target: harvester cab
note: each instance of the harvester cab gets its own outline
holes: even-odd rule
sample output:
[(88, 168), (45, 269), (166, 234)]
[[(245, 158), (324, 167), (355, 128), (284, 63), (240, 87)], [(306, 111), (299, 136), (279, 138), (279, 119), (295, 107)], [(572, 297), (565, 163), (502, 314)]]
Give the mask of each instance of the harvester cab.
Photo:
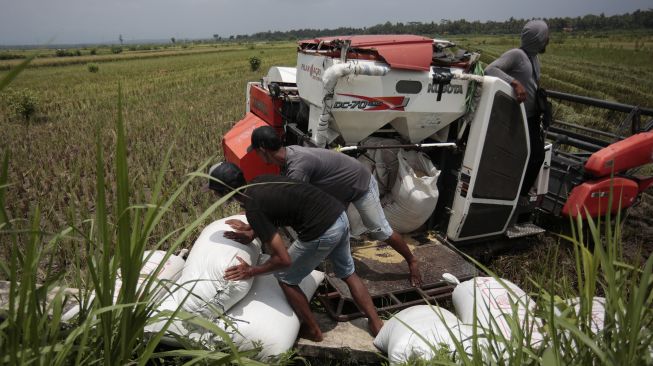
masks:
[[(640, 193), (653, 183), (651, 178), (634, 177), (629, 170), (650, 163), (653, 156), (653, 134), (650, 121), (627, 138), (614, 136), (604, 140), (587, 131), (574, 131), (559, 120), (551, 126), (544, 162), (535, 185), (527, 199), (519, 197), (530, 152), (527, 122), (524, 107), (515, 101), (512, 88), (501, 79), (482, 75), (478, 54), (458, 49), (452, 42), (409, 35), (384, 35), (317, 38), (298, 42), (297, 67), (271, 67), (262, 81), (248, 83), (246, 114), (223, 138), (223, 148), (226, 159), (240, 166), (248, 181), (261, 174), (278, 174), (278, 169), (261, 161), (254, 152), (247, 152), (252, 131), (259, 126), (273, 126), (286, 143), (340, 150), (365, 162), (378, 178), (388, 219), (396, 231), (435, 232), (439, 242), (454, 245), (505, 236), (512, 237), (538, 233), (544, 231), (532, 223), (533, 212), (537, 210), (556, 215), (578, 216), (582, 207), (592, 207), (591, 215), (606, 214), (612, 173), (620, 176), (613, 184), (620, 189), (616, 203), (622, 195), (621, 207), (632, 205)], [(441, 267), (424, 269), (426, 287), (405, 301), (399, 294), (404, 290), (395, 282), (376, 288), (372, 282), (366, 282), (372, 296), (390, 293), (382, 302), (388, 304), (384, 309), (394, 309), (425, 299), (448, 295), (439, 271), (458, 270), (457, 278), (474, 276), (474, 268), (440, 244), (431, 249), (417, 248), (423, 262)], [(433, 185), (414, 201), (403, 204), (404, 211), (392, 214), (391, 207), (401, 193), (412, 194), (421, 187), (405, 183), (429, 173)], [(337, 312), (331, 314), (342, 320), (343, 299), (348, 292), (336, 281), (331, 283), (340, 295), (326, 294), (326, 298), (338, 297)], [(633, 107), (609, 103), (600, 107), (625, 111), (633, 119)], [(366, 268), (383, 273), (388, 268), (384, 263), (376, 267), (368, 263)], [(642, 115), (653, 116), (653, 110), (636, 109), (637, 121)], [(550, 97), (565, 101), (563, 93), (551, 92)], [(565, 100), (582, 103), (590, 98), (580, 101), (571, 96)], [(413, 164), (407, 169), (400, 169), (403, 163)], [(606, 102), (589, 100), (596, 105)]]

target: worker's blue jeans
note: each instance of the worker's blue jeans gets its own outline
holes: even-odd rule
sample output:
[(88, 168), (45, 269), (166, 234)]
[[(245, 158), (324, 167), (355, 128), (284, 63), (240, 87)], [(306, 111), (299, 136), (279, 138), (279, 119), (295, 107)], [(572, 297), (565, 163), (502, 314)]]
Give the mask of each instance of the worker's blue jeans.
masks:
[(380, 201), (378, 186), (373, 174), (370, 178), (369, 188), (365, 195), (356, 201), (352, 202), (358, 211), (364, 225), (373, 239), (384, 241), (388, 239), (392, 234), (393, 230), (387, 220)]
[(278, 280), (289, 285), (297, 285), (313, 270), (323, 261), (328, 258), (332, 263), (335, 276), (339, 278), (346, 278), (354, 273), (354, 263), (350, 252), (349, 233), (349, 223), (344, 211), (329, 229), (328, 229), (319, 237), (310, 241), (303, 241), (297, 240), (292, 244), (288, 250), (292, 263), (288, 269), (276, 273), (275, 275)]

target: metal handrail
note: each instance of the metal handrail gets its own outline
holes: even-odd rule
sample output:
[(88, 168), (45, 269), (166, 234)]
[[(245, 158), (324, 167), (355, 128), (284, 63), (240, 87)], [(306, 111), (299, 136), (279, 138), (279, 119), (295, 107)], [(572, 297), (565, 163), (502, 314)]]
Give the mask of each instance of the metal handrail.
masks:
[(547, 95), (552, 98), (561, 100), (565, 100), (597, 107), (618, 111), (626, 113), (630, 113), (634, 109), (639, 109), (640, 115), (644, 115), (653, 117), (653, 108), (644, 108), (632, 105), (614, 102), (588, 97), (570, 94), (551, 90), (547, 90)]
[(649, 108), (642, 108), (637, 106), (614, 102), (583, 96), (576, 95), (555, 91), (547, 91), (548, 96), (554, 99), (563, 100), (587, 105), (620, 112), (627, 113), (629, 114), (619, 126), (623, 126), (626, 122), (630, 121), (631, 129), (631, 133), (634, 134), (651, 129), (648, 126), (643, 129), (641, 127), (641, 115), (653, 116), (653, 109)]

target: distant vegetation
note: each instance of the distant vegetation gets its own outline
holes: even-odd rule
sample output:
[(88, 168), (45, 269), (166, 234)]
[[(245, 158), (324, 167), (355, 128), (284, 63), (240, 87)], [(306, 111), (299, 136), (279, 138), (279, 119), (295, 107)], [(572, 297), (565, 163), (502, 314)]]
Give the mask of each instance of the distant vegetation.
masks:
[(251, 71), (257, 71), (260, 67), (261, 63), (261, 59), (255, 56), (251, 56), (249, 60), (250, 66)]
[(87, 66), (88, 71), (92, 73), (95, 73), (99, 71), (99, 66), (95, 63), (88, 63)]
[[(343, 27), (332, 29), (301, 29), (282, 32), (278, 31), (274, 32), (270, 31), (255, 33), (251, 35), (243, 35), (231, 36), (230, 39), (243, 40), (292, 40), (335, 35), (376, 34), (413, 34), (433, 36), (438, 35), (487, 34), (519, 34), (527, 19), (516, 19), (511, 17), (509, 20), (501, 22), (497, 21), (489, 21), (485, 22), (475, 21), (471, 22), (464, 19), (456, 20), (441, 19), (438, 23), (434, 21), (425, 23), (421, 22), (395, 23), (389, 22), (368, 27), (359, 28), (353, 27)], [(553, 32), (602, 32), (610, 30), (620, 30), (653, 29), (653, 9), (645, 10), (638, 10), (632, 13), (611, 16), (599, 15), (586, 15), (582, 17), (544, 18)]]
[(1, 54), (0, 52), (0, 60), (7, 60), (18, 59), (22, 59), (26, 58), (26, 56), (22, 54), (15, 54), (6, 52), (2, 52)]

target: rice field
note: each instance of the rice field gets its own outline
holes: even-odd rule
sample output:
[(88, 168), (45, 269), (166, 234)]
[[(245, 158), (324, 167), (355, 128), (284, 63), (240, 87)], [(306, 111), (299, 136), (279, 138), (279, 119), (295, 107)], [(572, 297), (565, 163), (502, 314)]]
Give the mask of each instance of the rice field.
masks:
[[(0, 151), (10, 154), (9, 180), (11, 184), (7, 193), (8, 210), (12, 218), (25, 219), (39, 206), (43, 231), (52, 232), (92, 217), (95, 209), (95, 136), (98, 128), (105, 144), (107, 175), (114, 170), (112, 151), (116, 138), (113, 127), (116, 118), (118, 88), (122, 88), (128, 145), (129, 178), (136, 203), (148, 199), (165, 150), (173, 146), (172, 157), (165, 174), (163, 196), (208, 159), (219, 160), (221, 155), (221, 136), (244, 115), (246, 82), (260, 79), (271, 65), (295, 65), (295, 43), (274, 44), (236, 44), (212, 47), (202, 46), (107, 55), (55, 58), (37, 58), (0, 96)], [(653, 34), (640, 35), (616, 35), (600, 39), (554, 35), (546, 53), (542, 57), (544, 86), (548, 88), (636, 105), (653, 107)], [(200, 191), (201, 181), (197, 180), (179, 198), (161, 227), (176, 228), (193, 219), (212, 203), (213, 197)], [(507, 49), (517, 46), (517, 36), (476, 36), (454, 39), (461, 47), (482, 52), (482, 62), (488, 63)], [(28, 123), (12, 113), (6, 97), (10, 91), (23, 89), (31, 90), (38, 99), (36, 111)], [(573, 122), (591, 124), (594, 118), (591, 113), (578, 114), (568, 107), (561, 106), (557, 109)], [(66, 263), (75, 247), (60, 246), (62, 265)], [(251, 71), (248, 62), (251, 56), (259, 57), (263, 63), (258, 71)], [(99, 72), (90, 73), (85, 65), (89, 59), (98, 64)], [(15, 65), (16, 60), (0, 61), (0, 65)], [(4, 246), (1, 255), (5, 258), (10, 255)], [(625, 116), (616, 115), (614, 125)], [(214, 216), (223, 215), (221, 208)]]
[[(295, 45), (285, 44), (234, 45), (66, 58), (39, 58), (5, 89), (0, 85), (0, 163), (9, 155), (8, 178), (0, 165), (0, 280), (10, 280), (9, 309), (0, 309), (4, 321), (0, 328), (1, 364), (49, 363), (53, 365), (101, 363), (108, 364), (179, 364), (185, 358), (189, 364), (206, 360), (215, 364), (259, 364), (244, 358), (256, 352), (239, 353), (226, 336), (222, 348), (213, 349), (188, 341), (181, 350), (168, 351), (157, 349), (160, 333), (144, 342), (143, 326), (152, 321), (156, 302), (146, 293), (139, 303), (136, 288), (144, 250), (160, 240), (172, 252), (194, 241), (193, 229), (236, 210), (200, 190), (204, 179), (194, 179), (176, 198), (174, 192), (198, 167), (221, 158), (220, 137), (244, 114), (245, 82), (259, 79), (271, 65), (295, 65)], [(623, 260), (620, 225), (595, 227), (590, 223), (591, 238), (583, 238), (581, 222), (569, 242), (548, 235), (539, 251), (501, 258), (494, 263), (498, 276), (529, 284), (538, 301), (537, 315), (546, 320), (550, 347), (543, 349), (522, 346), (531, 333), (516, 324), (513, 341), (490, 335), (490, 352), (499, 357), (501, 364), (648, 364), (651, 360), (651, 275), (653, 260)], [(595, 43), (572, 37), (552, 43), (543, 58), (545, 87), (653, 108), (651, 35), (617, 35)], [(480, 50), (486, 63), (517, 43), (513, 38), (477, 36), (456, 40), (461, 46)], [(61, 327), (63, 295), (60, 285), (77, 289), (89, 311), (76, 319), (71, 330)], [(605, 332), (596, 333), (587, 326), (594, 294), (607, 296)], [(598, 117), (612, 119), (605, 128), (610, 128), (623, 117), (583, 111), (560, 105), (557, 110), (567, 119), (592, 125)], [(28, 120), (16, 115), (10, 103), (12, 93), (26, 90), (34, 97), (35, 113)], [(566, 308), (560, 299), (581, 295), (579, 316), (566, 311), (557, 316), (549, 308)], [(458, 364), (476, 365), (485, 363), (486, 352), (475, 346), (470, 357), (456, 360)], [(650, 194), (648, 204), (637, 207), (642, 224), (650, 227)], [(110, 305), (119, 270), (123, 285), (115, 307)], [(254, 56), (262, 60), (261, 70), (251, 71), (249, 59)], [(0, 61), (0, 70), (11, 68), (16, 60)], [(91, 72), (86, 60), (99, 66), (97, 72)], [(451, 365), (450, 354), (444, 351), (442, 361)], [(57, 293), (53, 301), (46, 301), (49, 290)], [(92, 301), (88, 289), (94, 289), (98, 295)], [(195, 319), (196, 325), (206, 326), (204, 319)], [(162, 171), (162, 186), (155, 182)], [(193, 320), (181, 311), (176, 316)], [(8, 73), (0, 71), (0, 81)]]
[[(89, 73), (84, 65), (69, 65), (57, 67), (31, 67), (21, 74), (8, 89), (28, 89), (34, 91), (38, 99), (38, 110), (29, 124), (11, 114), (6, 103), (0, 103), (1, 137), (0, 150), (10, 154), (10, 187), (7, 193), (10, 215), (15, 218), (25, 218), (39, 205), (42, 211), (44, 230), (51, 232), (93, 216), (95, 197), (95, 159), (94, 136), (99, 125), (106, 150), (107, 172), (114, 170), (113, 158), (110, 154), (115, 143), (114, 127), (117, 116), (117, 94), (120, 85), (124, 96), (124, 115), (129, 143), (128, 147), (132, 189), (139, 196), (147, 199), (155, 174), (159, 171), (163, 155), (170, 145), (175, 145), (165, 178), (164, 188), (174, 186), (208, 159), (218, 159), (221, 153), (220, 142), (223, 133), (244, 114), (244, 93), (246, 82), (259, 79), (262, 73), (250, 71), (248, 58), (255, 55), (263, 60), (263, 71), (270, 65), (290, 64), (294, 61), (293, 45), (282, 47), (227, 50), (199, 54), (192, 52), (182, 56), (119, 60), (99, 64), (99, 73)], [(205, 209), (213, 198), (202, 191), (199, 183), (186, 191), (170, 216), (172, 221), (163, 226), (178, 227)], [(75, 248), (61, 248), (64, 259)]]

